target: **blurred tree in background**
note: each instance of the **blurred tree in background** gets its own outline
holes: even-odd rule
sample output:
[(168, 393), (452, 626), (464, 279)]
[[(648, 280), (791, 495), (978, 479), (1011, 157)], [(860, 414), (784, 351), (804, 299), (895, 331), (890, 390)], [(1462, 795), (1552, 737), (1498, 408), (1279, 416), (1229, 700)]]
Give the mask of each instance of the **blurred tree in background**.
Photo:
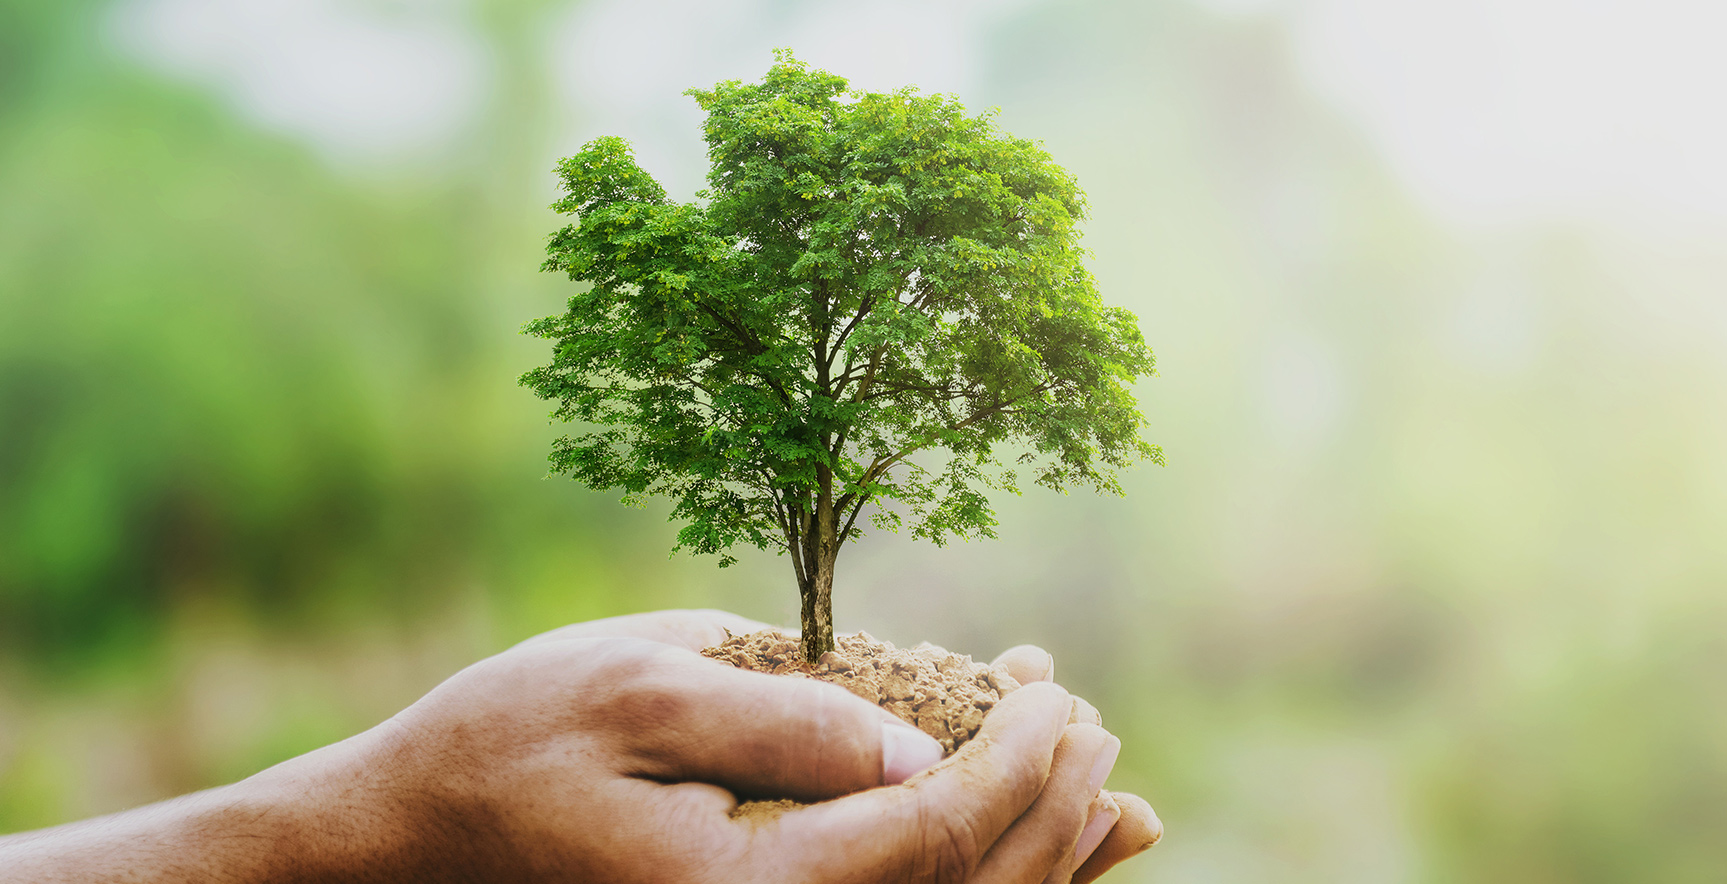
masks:
[[(118, 691), (144, 747), (131, 785), (88, 784), (106, 801), (130, 801), (207, 784), (342, 735), (436, 681), (427, 671), (402, 676), (359, 711), (280, 720), (256, 710), (253, 730), (209, 758), (198, 732), (224, 723), (188, 719), (187, 668), (202, 668), (201, 643), (245, 641), (249, 624), (267, 631), (260, 643), (387, 625), (401, 638), (471, 613), (469, 601), (492, 585), (513, 588), (483, 622), (499, 623), (435, 654), (446, 670), (545, 623), (614, 612), (600, 571), (629, 564), (651, 583), (658, 561), (595, 561), (622, 520), (590, 518), (589, 502), (536, 483), (547, 434), (535, 409), (511, 384), (523, 365), (509, 349), (527, 308), (502, 308), (489, 250), (506, 237), (524, 244), (516, 263), (533, 264), (536, 215), (499, 219), (494, 189), (509, 184), (479, 162), (430, 176), (370, 182), (339, 174), (305, 148), (257, 131), (204, 95), (144, 74), (101, 40), (102, 4), (7, 2), (0, 13), (8, 48), (0, 117), (0, 645), (22, 691)], [(13, 780), (39, 774), (59, 737), (29, 728), (0, 741), (0, 826), (35, 825), (82, 812), (79, 782), (102, 777), (74, 761), (33, 786)], [(475, 150), (507, 162), (505, 143)], [(347, 663), (331, 658), (324, 683)]]
[[(1223, 17), (1182, 2), (1088, 1), (1015, 6), (947, 55), (975, 60), (978, 104), (1000, 103), (1004, 128), (1041, 139), (1088, 188), (1098, 284), (1158, 331), (1161, 379), (1136, 391), (1170, 467), (1124, 476), (1125, 500), (1080, 496), (1006, 501), (999, 543), (931, 552), (885, 537), (857, 557), (837, 617), (908, 644), (924, 638), (979, 655), (1035, 640), (1058, 654), (1063, 681), (1095, 702), (1126, 745), (1116, 781), (1151, 797), (1171, 827), (1169, 840), (1117, 877), (1190, 882), (1704, 882), (1727, 866), (1727, 643), (1726, 313), (1727, 232), (1717, 220), (1680, 227), (1564, 216), (1467, 231), (1437, 220), (1354, 123), (1315, 98), (1292, 54), (1294, 17)], [(501, 0), (455, 5), (492, 60), (489, 96), (449, 156), (356, 171), (224, 96), (118, 53), (109, 3), (0, 0), (0, 829), (39, 826), (222, 781), (370, 725), (471, 659), (560, 621), (673, 604), (715, 604), (787, 623), (796, 618), (775, 562), (746, 559), (728, 576), (664, 560), (664, 519), (540, 477), (553, 430), (514, 379), (541, 355), (515, 331), (563, 300), (556, 281), (532, 273), (551, 214), (553, 160), (584, 140), (557, 116), (562, 61), (610, 44), (675, 61), (685, 30), (728, 33), (702, 10), (792, 24), (740, 36), (752, 72), (786, 41), (819, 65), (850, 69), (784, 32), (827, 7), (595, 0), (579, 7)], [(888, 8), (837, 11), (865, 43)], [(210, 19), (227, 5), (147, 0)], [(232, 5), (277, 15), (315, 0)], [(733, 72), (678, 71), (674, 83), (709, 82)]]

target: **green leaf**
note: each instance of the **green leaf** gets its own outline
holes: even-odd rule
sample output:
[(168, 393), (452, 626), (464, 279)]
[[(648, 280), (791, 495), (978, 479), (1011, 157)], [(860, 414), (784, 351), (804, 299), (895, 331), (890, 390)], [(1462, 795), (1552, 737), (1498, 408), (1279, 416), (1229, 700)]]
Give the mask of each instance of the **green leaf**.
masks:
[(623, 488), (632, 502), (650, 494), (673, 498), (678, 548), (719, 555), (741, 543), (793, 553), (801, 565), (858, 536), (856, 517), (869, 508), (872, 525), (930, 540), (995, 536), (989, 491), (1018, 493), (1021, 474), (1055, 491), (1080, 486), (1118, 494), (1117, 471), (1143, 458), (1162, 464), (1162, 451), (1144, 441), (1130, 385), (1156, 365), (1132, 314), (1101, 302), (1077, 230), (1089, 210), (1076, 181), (1036, 143), (1000, 132), (991, 114), (970, 115), (948, 95), (848, 92), (846, 81), (782, 53), (761, 83), (729, 81), (689, 93), (708, 115), (703, 129), (711, 165), (703, 204), (673, 203), (618, 138), (599, 138), (556, 166), (563, 194), (552, 208), (575, 219), (548, 238), (545, 267), (581, 284), (563, 313), (527, 324), (525, 332), (552, 342), (552, 361), (521, 378), (575, 428), (552, 451), (553, 469), (597, 488)]

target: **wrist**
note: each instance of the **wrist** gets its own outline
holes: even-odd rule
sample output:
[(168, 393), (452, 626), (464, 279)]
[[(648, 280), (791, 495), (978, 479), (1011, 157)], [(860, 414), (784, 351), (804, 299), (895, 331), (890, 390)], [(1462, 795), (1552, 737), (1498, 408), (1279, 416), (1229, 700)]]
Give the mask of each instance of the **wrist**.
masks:
[(340, 880), (365, 874), (390, 832), (374, 823), (381, 815), (369, 812), (353, 767), (354, 746), (338, 744), (269, 769), (246, 780), (116, 814), (0, 839), (0, 884), (28, 881), (49, 884), (92, 880), (250, 882), (280, 882)]
[[(271, 881), (426, 880), (416, 872), (426, 868), (435, 843), (423, 821), (432, 818), (424, 790), (402, 779), (386, 746), (387, 725), (292, 759), (218, 791), (226, 791), (213, 829), (231, 829), (267, 845), (278, 866), (264, 870)], [(416, 804), (410, 807), (407, 797), (414, 796)]]

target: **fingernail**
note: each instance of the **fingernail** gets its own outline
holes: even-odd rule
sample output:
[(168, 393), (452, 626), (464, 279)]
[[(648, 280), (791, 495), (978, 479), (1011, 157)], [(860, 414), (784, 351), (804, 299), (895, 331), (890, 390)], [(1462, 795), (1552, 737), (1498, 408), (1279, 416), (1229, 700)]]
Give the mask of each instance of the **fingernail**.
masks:
[(1105, 838), (1121, 816), (1120, 806), (1106, 795), (1104, 804), (1089, 820), (1076, 843), (1073, 866), (1076, 869), (1083, 865)]
[(909, 725), (882, 722), (883, 784), (890, 785), (901, 783), (938, 762), (943, 756), (942, 746), (933, 738)]
[(1089, 791), (1095, 793), (1102, 788), (1119, 756), (1121, 748), (1121, 743), (1119, 739), (1111, 735), (1099, 752), (1092, 769), (1089, 782)]

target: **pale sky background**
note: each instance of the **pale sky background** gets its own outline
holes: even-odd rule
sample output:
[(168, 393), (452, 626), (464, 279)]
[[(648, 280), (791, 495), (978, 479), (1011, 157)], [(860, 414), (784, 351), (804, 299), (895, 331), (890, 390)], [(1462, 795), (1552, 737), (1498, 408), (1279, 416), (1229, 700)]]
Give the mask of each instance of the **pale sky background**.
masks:
[[(1654, 254), (1627, 256), (1623, 275), (1641, 307), (1618, 327), (1619, 339), (1669, 350), (1694, 334), (1716, 349), (1727, 326), (1713, 274), (1683, 249), (1716, 254), (1727, 226), (1727, 125), (1727, 54), (1715, 46), (1727, 31), (1727, 3), (1673, 0), (1188, 0), (1221, 19), (1281, 28), (1306, 89), (1363, 132), (1416, 199), (1438, 220), (1481, 246), (1544, 224), (1580, 224), (1615, 230), (1618, 243), (1654, 243)], [(986, 106), (991, 29), (1051, 0), (589, 0), (549, 14), (538, 46), (566, 116), (555, 147), (563, 153), (600, 134), (623, 135), (675, 198), (688, 199), (702, 184), (701, 112), (683, 90), (727, 78), (758, 79), (776, 46), (793, 46), (803, 59), (847, 76), (858, 89), (889, 90), (906, 84), (956, 94), (974, 110)], [(120, 0), (108, 23), (113, 42), (142, 63), (215, 91), (256, 124), (309, 141), (337, 166), (358, 174), (395, 172), (454, 153), (479, 121), (496, 74), (488, 49), (472, 28), (467, 0), (399, 0), (364, 4), (337, 0)], [(1268, 431), (1290, 452), (1321, 450), (1352, 408), (1351, 372), (1324, 337), (1292, 322), (1263, 345), (1257, 399)], [(1455, 313), (1437, 324), (1451, 353), (1471, 371), (1510, 377), (1530, 367), (1546, 325), (1513, 260), (1474, 281), (1436, 281), (1461, 288)], [(1298, 241), (1315, 222), (1305, 210), (1291, 218)], [(1678, 275), (1663, 283), (1650, 274), (1670, 265)]]
[[(1488, 228), (1558, 217), (1716, 224), (1727, 215), (1726, 53), (1718, 50), (1727, 28), (1727, 4), (1677, 0), (1193, 0), (1221, 17), (1283, 19), (1309, 88), (1361, 125), (1420, 199), (1452, 224)], [(174, 76), (207, 85), (261, 125), (308, 139), (339, 162), (361, 168), (386, 165), (456, 138), (484, 101), (491, 73), (484, 47), (466, 31), (461, 0), (362, 5), (328, 0), (122, 0), (110, 21), (115, 40), (129, 53)], [(724, 77), (753, 77), (766, 67), (765, 47), (788, 45), (868, 89), (912, 83), (931, 91), (973, 91), (988, 26), (1042, 0), (854, 3), (819, 0), (790, 6), (765, 0), (595, 0), (561, 15), (545, 32), (559, 87), (583, 135), (614, 131), (636, 141), (649, 168), (664, 161), (674, 193), (695, 189), (686, 154), (700, 156), (688, 133), (700, 116), (681, 90)]]
[[(326, 318), (327, 298), (305, 302), (304, 324), (399, 347), (329, 363), (333, 385), (399, 376), (410, 397), (379, 411), (378, 448), (356, 447), (356, 469), (396, 469), (486, 491), (448, 499), (479, 527), (467, 548), (487, 596), (447, 612), (465, 631), (517, 627), (635, 600), (647, 573), (670, 597), (791, 621), (783, 564), (763, 554), (722, 575), (703, 557), (661, 567), (670, 532), (655, 515), (593, 509), (571, 483), (532, 493), (505, 483), (538, 472), (544, 411), (508, 379), (546, 351), (514, 330), (556, 306), (562, 281), (532, 274), (555, 183), (551, 159), (602, 133), (631, 138), (644, 166), (683, 199), (699, 186), (704, 152), (689, 86), (763, 75), (778, 45), (873, 90), (913, 83), (980, 109), (1002, 101), (1009, 132), (1046, 141), (1091, 193), (1100, 290), (1139, 316), (1164, 375), (1135, 390), (1171, 465), (1124, 474), (1125, 499), (1042, 493), (999, 500), (1003, 542), (938, 548), (878, 534), (850, 562), (839, 618), (869, 630), (982, 650), (998, 638), (1066, 642), (1069, 675), (1113, 690), (1144, 781), (1170, 791), (1174, 838), (1140, 868), (1165, 880), (1348, 884), (1422, 880), (1430, 858), (1514, 870), (1496, 881), (1666, 855), (1667, 845), (1712, 842), (1669, 821), (1721, 809), (1697, 804), (1696, 778), (1727, 744), (1712, 709), (1727, 517), (1727, 296), (1726, 0), (591, 0), (547, 9), (524, 52), (548, 76), (531, 95), (476, 24), (478, 0), (115, 0), (105, 33), (124, 60), (209, 93), (255, 126), (310, 146), (355, 187), (303, 205), (288, 232), (344, 235), (328, 211), (369, 206), (381, 270), (364, 242), (309, 252), (310, 271), (383, 289)], [(136, 389), (150, 396), (182, 376), (176, 342), (210, 328), (279, 339), (244, 323), (275, 315), (279, 284), (242, 292), (234, 320), (193, 314), (255, 280), (188, 248), (140, 278), (45, 258), (67, 294), (106, 299), (112, 285), (171, 311), (138, 351), (170, 367)], [(299, 412), (224, 413), (231, 384), (191, 388), (168, 418), (266, 432)], [(482, 512), (555, 500), (598, 538), (498, 540), (542, 511)], [(450, 197), (421, 229), (398, 222), (398, 184), (425, 179)], [(298, 656), (257, 650), (257, 681), (305, 699)], [(144, 199), (189, 182), (248, 207), (247, 194), (162, 163)], [(1133, 3), (1178, 3), (1163, 36), (1099, 30), (1149, 20)], [(473, 318), (472, 350), (444, 374), (443, 325)], [(174, 217), (157, 245), (199, 244), (201, 225)], [(499, 110), (536, 113), (505, 141), (488, 130)], [(240, 254), (298, 263), (295, 239), (255, 246)], [(444, 245), (462, 250), (406, 272), (389, 269)], [(458, 445), (406, 434), (460, 423)], [(242, 158), (245, 170), (299, 169), (274, 156)], [(417, 505), (419, 491), (388, 491), (379, 506)], [(193, 286), (183, 298), (161, 286), (182, 268)], [(344, 409), (386, 401), (356, 385)], [(417, 274), (452, 271), (423, 293)], [(397, 574), (380, 545), (378, 580)], [(352, 693), (338, 677), (318, 697)]]
[(1417, 194), (1449, 218), (1477, 225), (1554, 215), (1612, 216), (1623, 212), (1727, 216), (1727, 103), (1721, 100), (1727, 65), (1721, 42), (1727, 31), (1727, 4), (1700, 0), (1304, 0), (1261, 12), (1290, 16), (1301, 66), (1315, 90), (1356, 119), (1372, 135)]
[(119, 0), (107, 22), (110, 39), (125, 52), (168, 74), (210, 88), (258, 125), (306, 139), (340, 162), (362, 166), (382, 164), (436, 148), (457, 136), (481, 109), (491, 80), (486, 48), (464, 27), (462, 2), (437, 0), (381, 6), (330, 0)]

